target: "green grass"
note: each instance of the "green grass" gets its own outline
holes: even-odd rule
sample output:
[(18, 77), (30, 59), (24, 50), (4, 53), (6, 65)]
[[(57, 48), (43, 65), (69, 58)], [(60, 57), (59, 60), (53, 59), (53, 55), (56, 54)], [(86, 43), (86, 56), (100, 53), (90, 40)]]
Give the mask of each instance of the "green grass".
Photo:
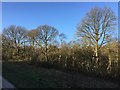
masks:
[(63, 87), (63, 85), (61, 81), (60, 83), (60, 79), (55, 76), (58, 75), (58, 73), (54, 70), (45, 69), (41, 68), (37, 68), (33, 66), (28, 65), (24, 63), (18, 63), (4, 62), (3, 65), (3, 77), (7, 79), (17, 87), (20, 88), (54, 88)]
[(71, 88), (69, 87), (77, 88), (86, 87), (88, 88), (93, 87), (97, 88), (102, 87), (117, 87), (117, 84), (110, 82), (97, 78), (95, 78), (87, 76), (81, 74), (67, 73), (53, 69), (42, 68), (32, 65), (30, 65), (25, 62), (3, 62), (2, 67), (3, 65), (2, 69), (3, 73), (2, 73), (4, 78), (11, 82), (16, 88)]

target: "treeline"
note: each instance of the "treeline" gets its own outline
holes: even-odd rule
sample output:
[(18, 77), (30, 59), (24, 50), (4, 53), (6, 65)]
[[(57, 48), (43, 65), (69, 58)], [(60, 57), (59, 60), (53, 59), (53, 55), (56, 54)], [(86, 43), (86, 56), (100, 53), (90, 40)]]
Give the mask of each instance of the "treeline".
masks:
[[(99, 52), (99, 60), (98, 64), (95, 63), (96, 59), (94, 56), (95, 55), (94, 51), (93, 46), (84, 46), (73, 42), (65, 43), (64, 38), (65, 40), (65, 36), (64, 34), (60, 34), (59, 36), (61, 43), (59, 44), (55, 42), (54, 43), (55, 38), (58, 34), (56, 33), (55, 32), (56, 36), (52, 36), (52, 34), (54, 33), (48, 34), (53, 37), (50, 38), (52, 39), (44, 41), (46, 40), (41, 41), (41, 39), (39, 40), (36, 35), (40, 33), (37, 32), (37, 30), (32, 30), (30, 31), (24, 30), (24, 28), (17, 26), (13, 26), (13, 25), (3, 30), (2, 43), (2, 59), (8, 61), (8, 60), (17, 61), (30, 61), (32, 65), (33, 64), (50, 68), (54, 68), (63, 70), (67, 69), (68, 70), (73, 70), (79, 72), (79, 71), (83, 71), (96, 72), (96, 73), (106, 75), (111, 74), (112, 77), (117, 77), (118, 73), (118, 45), (117, 40), (115, 40), (111, 41), (111, 43), (104, 45)], [(44, 25), (41, 27), (48, 27), (48, 25)], [(109, 61), (112, 64), (110, 65), (109, 66)], [(36, 33), (37, 34), (32, 34), (32, 33)], [(44, 39), (46, 36), (46, 35), (42, 35), (45, 36)], [(45, 32), (42, 33), (46, 34)], [(31, 36), (29, 34), (30, 32)], [(46, 47), (45, 45), (46, 43)]]
[[(38, 26), (36, 29), (32, 30), (27, 30), (26, 28), (19, 26), (12, 25), (3, 29), (2, 38), (2, 59), (5, 61), (29, 61), (30, 63), (31, 64), (44, 67), (58, 69), (62, 70), (66, 70), (80, 72), (87, 72), (100, 75), (104, 77), (109, 77), (115, 78), (117, 79), (119, 75), (118, 71), (119, 67), (118, 62), (119, 64), (118, 57), (118, 50), (120, 47), (118, 43), (117, 39), (109, 38), (108, 37), (107, 29), (111, 30), (110, 29), (113, 24), (114, 20), (116, 20), (112, 13), (110, 9), (106, 8), (101, 10), (100, 8), (95, 9), (93, 8), (87, 15), (87, 19), (83, 19), (82, 23), (78, 26), (78, 30), (77, 32), (78, 36), (81, 36), (81, 44), (76, 41), (71, 41), (67, 43), (65, 40), (66, 39), (66, 35), (62, 33), (59, 34), (58, 30), (55, 27), (47, 25)], [(92, 25), (91, 22), (92, 22), (90, 17), (94, 19)], [(107, 13), (102, 13), (106, 10)], [(102, 22), (101, 27), (99, 24)], [(95, 17), (98, 15), (100, 17)], [(93, 18), (94, 14), (95, 18)], [(101, 20), (98, 19), (103, 19)]]

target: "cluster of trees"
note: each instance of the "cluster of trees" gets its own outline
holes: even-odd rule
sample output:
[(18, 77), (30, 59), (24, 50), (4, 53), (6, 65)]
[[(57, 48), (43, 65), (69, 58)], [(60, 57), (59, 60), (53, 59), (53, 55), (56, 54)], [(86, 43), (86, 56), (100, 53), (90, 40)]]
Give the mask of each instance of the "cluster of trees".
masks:
[[(118, 77), (118, 67), (119, 69), (118, 60), (118, 51), (119, 47), (117, 39), (112, 38), (112, 36), (109, 31), (115, 30), (114, 27), (115, 27), (117, 18), (116, 17), (111, 9), (106, 7), (104, 8), (100, 8), (96, 7), (91, 9), (82, 20), (80, 24), (77, 27), (77, 35), (81, 42), (81, 43), (76, 42), (78, 41), (71, 41), (68, 43), (65, 42), (66, 36), (64, 33), (59, 34), (58, 30), (54, 27), (47, 25), (38, 26), (36, 29), (32, 30), (27, 30), (26, 28), (19, 26), (12, 25), (8, 27), (3, 29), (2, 38), (2, 59), (5, 60), (9, 60), (20, 61), (18, 60), (27, 61), (31, 61), (33, 65), (34, 64), (40, 65), (49, 66), (49, 68), (66, 69), (68, 70), (94, 72), (98, 74), (104, 75), (108, 75), (108, 74), (114, 77)], [(57, 41), (56, 37), (59, 37), (59, 42)]]

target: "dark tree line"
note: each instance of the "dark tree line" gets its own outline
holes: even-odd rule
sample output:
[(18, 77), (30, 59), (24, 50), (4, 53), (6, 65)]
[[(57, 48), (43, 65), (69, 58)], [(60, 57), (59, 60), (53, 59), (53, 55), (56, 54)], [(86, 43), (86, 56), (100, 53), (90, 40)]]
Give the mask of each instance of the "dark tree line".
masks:
[[(38, 26), (36, 29), (31, 30), (27, 30), (26, 28), (19, 26), (12, 25), (3, 29), (2, 38), (2, 59), (5, 61), (28, 61), (32, 63), (30, 64), (34, 64), (40, 66), (49, 66), (49, 68), (54, 68), (64, 70), (70, 70), (79, 72), (80, 71), (89, 72), (103, 75), (104, 76), (109, 75), (116, 78), (118, 77), (118, 67), (119, 69), (118, 60), (118, 51), (119, 47), (117, 39), (112, 38), (109, 32), (115, 29), (113, 29), (116, 23), (116, 17), (113, 12), (110, 8), (100, 8), (96, 7), (91, 9), (91, 11), (86, 14), (82, 21), (78, 26), (77, 28), (77, 32), (78, 38), (80, 38), (81, 43), (74, 43), (78, 41), (72, 41), (68, 43), (66, 43), (65, 39), (67, 38), (65, 34), (63, 33), (59, 33), (57, 29), (55, 27), (47, 25)], [(56, 37), (59, 37), (60, 42), (57, 41)]]

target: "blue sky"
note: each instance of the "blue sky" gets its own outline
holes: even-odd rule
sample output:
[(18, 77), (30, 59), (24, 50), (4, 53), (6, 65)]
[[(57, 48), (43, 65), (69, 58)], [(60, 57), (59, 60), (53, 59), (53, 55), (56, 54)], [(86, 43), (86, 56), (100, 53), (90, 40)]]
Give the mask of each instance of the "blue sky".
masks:
[(0, 1), (0, 34), (2, 30), (2, 3)]
[(67, 37), (67, 41), (69, 41), (73, 39), (76, 31), (76, 27), (78, 23), (80, 23), (81, 20), (84, 16), (91, 8), (95, 6), (102, 7), (106, 6), (111, 8), (115, 13), (116, 16), (118, 16), (118, 5), (117, 1), (116, 3), (111, 2), (111, 3), (100, 2), (102, 3), (95, 2), (97, 3), (91, 2), (87, 2), (89, 3), (83, 2), (60, 2), (62, 3), (58, 2), (38, 2), (18, 2), (15, 3), (11, 2), (3, 2), (2, 5), (2, 30), (4, 27), (8, 27), (10, 25), (19, 25), (25, 27), (30, 30), (36, 28), (37, 26), (47, 24), (53, 26), (58, 29), (60, 33), (65, 33)]

